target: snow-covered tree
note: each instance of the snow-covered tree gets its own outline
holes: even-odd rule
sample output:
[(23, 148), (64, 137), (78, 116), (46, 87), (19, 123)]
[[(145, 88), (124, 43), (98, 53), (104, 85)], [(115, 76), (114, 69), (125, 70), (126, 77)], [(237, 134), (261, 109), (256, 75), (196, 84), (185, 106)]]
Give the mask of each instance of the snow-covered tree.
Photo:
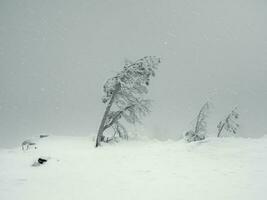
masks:
[(237, 108), (233, 109), (235, 110), (232, 110), (230, 114), (228, 114), (228, 115), (224, 120), (220, 121), (220, 122), (217, 127), (218, 128), (218, 132), (217, 137), (220, 137), (223, 130), (227, 130), (225, 131), (236, 134), (239, 127), (239, 125), (236, 121), (239, 117), (239, 113), (237, 112)]
[(195, 130), (191, 130), (185, 133), (185, 140), (188, 142), (190, 142), (204, 140), (206, 137), (207, 124), (206, 119), (207, 119), (210, 107), (210, 103), (208, 102), (206, 102), (202, 107), (199, 112), (197, 117), (196, 122), (194, 129)]
[[(103, 140), (107, 142), (113, 139), (105, 138), (104, 131), (109, 128), (112, 127), (114, 131), (114, 137), (117, 135), (122, 138), (127, 138), (127, 131), (120, 121), (121, 118), (123, 118), (128, 122), (132, 124), (139, 122), (141, 117), (146, 115), (150, 110), (150, 100), (143, 98), (148, 93), (148, 89), (150, 78), (155, 76), (155, 70), (157, 69), (157, 65), (160, 63), (160, 59), (152, 56), (148, 56), (133, 62), (127, 60), (122, 70), (113, 77), (107, 80), (104, 86), (104, 95), (102, 100), (106, 105), (106, 109), (98, 131), (96, 142), (96, 147), (98, 147)], [(113, 107), (114, 104), (115, 110)]]

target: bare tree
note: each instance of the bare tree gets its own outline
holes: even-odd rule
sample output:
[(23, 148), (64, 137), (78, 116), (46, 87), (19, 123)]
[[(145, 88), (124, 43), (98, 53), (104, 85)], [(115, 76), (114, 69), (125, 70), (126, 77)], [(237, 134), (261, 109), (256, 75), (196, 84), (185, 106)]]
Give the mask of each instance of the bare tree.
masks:
[(194, 129), (195, 130), (191, 130), (187, 132), (186, 131), (185, 138), (188, 143), (189, 142), (204, 140), (206, 136), (207, 123), (206, 120), (207, 119), (210, 107), (210, 103), (208, 102), (206, 102), (202, 107), (199, 112), (197, 116), (196, 123)]
[(237, 108), (233, 109), (235, 110), (232, 110), (230, 114), (228, 114), (228, 115), (224, 120), (220, 121), (220, 122), (217, 127), (218, 128), (218, 132), (217, 137), (220, 137), (223, 130), (227, 130), (225, 131), (236, 134), (239, 127), (239, 125), (236, 121), (239, 117), (239, 113), (237, 112)]
[[(134, 124), (137, 122), (141, 122), (140, 117), (144, 116), (151, 111), (149, 109), (151, 101), (144, 98), (144, 95), (148, 93), (148, 87), (150, 80), (150, 78), (155, 76), (155, 70), (157, 69), (157, 65), (160, 63), (160, 59), (152, 56), (148, 56), (133, 62), (126, 60), (122, 71), (113, 77), (107, 80), (104, 86), (104, 96), (102, 100), (107, 106), (98, 131), (96, 142), (96, 147), (98, 147), (102, 141), (106, 141), (107, 142), (113, 139), (105, 138), (104, 131), (109, 128), (112, 127), (114, 131), (114, 137), (117, 135), (123, 138), (127, 138), (127, 131), (120, 121), (121, 118), (123, 118), (128, 122)], [(117, 109), (111, 110), (114, 104)]]

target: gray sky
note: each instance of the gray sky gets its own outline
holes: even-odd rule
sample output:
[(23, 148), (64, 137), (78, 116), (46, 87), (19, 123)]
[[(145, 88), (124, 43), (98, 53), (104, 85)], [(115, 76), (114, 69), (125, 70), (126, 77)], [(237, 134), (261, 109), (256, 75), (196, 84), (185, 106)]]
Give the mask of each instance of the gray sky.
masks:
[(17, 145), (20, 141), (41, 133), (51, 133), (61, 135), (88, 135), (97, 131), (104, 109), (101, 102), (102, 86), (106, 79), (120, 70), (126, 58), (133, 60), (149, 55), (161, 56), (162, 63), (156, 77), (150, 86), (150, 98), (154, 100), (153, 111), (144, 121), (142, 128), (146, 133), (162, 139), (175, 138), (187, 130), (202, 104), (208, 99), (214, 104), (210, 117), (210, 135), (215, 134), (217, 122), (238, 104), (241, 115), (241, 125), (240, 135), (254, 137), (263, 135), (267, 133), (266, 121), (267, 103), (267, 25), (267, 2), (263, 0), (219, 0), (142, 0), (115, 0), (110, 1), (100, 0), (47, 1), (33, 0), (0, 0), (0, 146), (7, 147)]

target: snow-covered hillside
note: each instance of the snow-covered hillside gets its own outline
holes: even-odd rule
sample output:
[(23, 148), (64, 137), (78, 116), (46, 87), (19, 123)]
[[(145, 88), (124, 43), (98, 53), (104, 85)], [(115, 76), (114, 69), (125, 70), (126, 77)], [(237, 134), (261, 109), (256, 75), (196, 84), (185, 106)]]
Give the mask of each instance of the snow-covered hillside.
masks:
[[(188, 144), (183, 141), (173, 141), (161, 142), (153, 140), (133, 140), (116, 144), (112, 144), (96, 149), (92, 140), (85, 137), (59, 137), (53, 136), (37, 141), (37, 149), (32, 148), (24, 153), (21, 149), (0, 149), (0, 200), (7, 200), (85, 200), (120, 200), (217, 200), (265, 200), (267, 196), (267, 138), (255, 139), (227, 138), (210, 138), (205, 141)], [(30, 166), (41, 156), (50, 158), (46, 164), (36, 167)]]

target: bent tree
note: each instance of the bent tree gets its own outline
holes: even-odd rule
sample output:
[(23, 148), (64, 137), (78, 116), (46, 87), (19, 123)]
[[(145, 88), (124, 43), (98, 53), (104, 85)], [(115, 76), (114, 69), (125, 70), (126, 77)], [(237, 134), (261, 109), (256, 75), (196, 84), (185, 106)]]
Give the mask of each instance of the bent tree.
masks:
[[(148, 56), (138, 60), (134, 62), (126, 61), (124, 66), (122, 70), (113, 77), (107, 80), (104, 86), (104, 95), (102, 100), (106, 105), (106, 109), (103, 116), (98, 132), (96, 140), (96, 148), (103, 142), (108, 142), (118, 136), (122, 138), (126, 138), (128, 137), (126, 128), (121, 124), (120, 119), (125, 119), (128, 123), (134, 124), (137, 122), (141, 122), (140, 118), (150, 112), (150, 105), (151, 101), (145, 98), (145, 96), (148, 92), (148, 87), (150, 82), (150, 78), (155, 76), (155, 70), (157, 69), (157, 65), (160, 63), (160, 59), (156, 57), (152, 56)], [(114, 131), (114, 138), (105, 138), (104, 134), (105, 130), (112, 127)]]
[(225, 119), (221, 121), (220, 122), (217, 127), (218, 128), (218, 132), (217, 137), (220, 137), (223, 130), (224, 130), (230, 133), (236, 134), (239, 127), (239, 125), (236, 121), (239, 117), (239, 113), (237, 112), (237, 108), (235, 108), (235, 109), (231, 111)]
[(203, 140), (206, 138), (207, 124), (207, 118), (209, 113), (210, 107), (210, 103), (208, 102), (206, 102), (201, 108), (198, 114), (196, 119), (196, 123), (194, 129), (195, 130), (191, 130), (187, 132), (186, 132), (185, 136), (185, 140), (188, 142), (198, 141)]

